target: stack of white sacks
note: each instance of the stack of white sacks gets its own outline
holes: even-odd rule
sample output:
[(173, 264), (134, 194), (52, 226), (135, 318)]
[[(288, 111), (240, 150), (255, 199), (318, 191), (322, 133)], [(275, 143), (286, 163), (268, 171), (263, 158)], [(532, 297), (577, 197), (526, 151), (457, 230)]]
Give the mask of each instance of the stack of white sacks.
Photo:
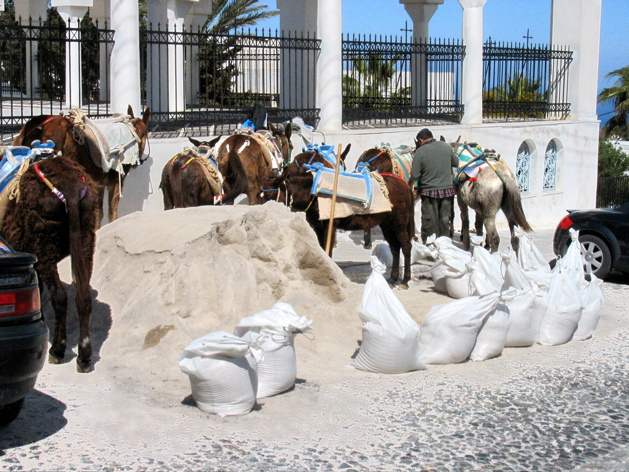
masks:
[(398, 373), (425, 368), (425, 364), (451, 364), (468, 360), (481, 361), (499, 356), (505, 347), (527, 347), (536, 343), (555, 346), (574, 340), (587, 340), (595, 330), (601, 314), (604, 300), (599, 279), (592, 275), (586, 278), (582, 247), (578, 240), (578, 232), (571, 230), (572, 244), (553, 270), (530, 238), (516, 228), (520, 243), (517, 254), (509, 249), (492, 255), (475, 240), (472, 254), (457, 248), (448, 237), (431, 238), (427, 243), (433, 250), (433, 256), (436, 261), (431, 273), (436, 290), (447, 294), (456, 300), (432, 307), (420, 328), (396, 301), (395, 295), (383, 279), (370, 280), (376, 276), (376, 266), (372, 260), (374, 270), (367, 283), (359, 314), (363, 322), (363, 338), (360, 350), (352, 365), (362, 370), (384, 373)]
[(221, 331), (206, 334), (189, 344), (182, 352), (179, 363), (181, 370), (189, 376), (193, 397), (197, 405), (202, 411), (222, 416), (237, 415), (244, 415), (250, 412), (256, 404), (256, 400), (285, 392), (294, 386), (296, 379), (296, 355), (294, 345), (294, 339), (297, 334), (312, 331), (312, 321), (297, 315), (289, 304), (278, 302), (272, 308), (241, 320), (234, 330), (234, 335)]

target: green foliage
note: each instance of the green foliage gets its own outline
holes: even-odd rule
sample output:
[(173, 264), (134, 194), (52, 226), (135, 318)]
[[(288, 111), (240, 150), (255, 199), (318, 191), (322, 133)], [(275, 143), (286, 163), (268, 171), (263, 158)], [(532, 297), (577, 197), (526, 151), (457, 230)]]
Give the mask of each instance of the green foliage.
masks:
[(246, 26), (254, 26), (258, 21), (279, 15), (279, 11), (267, 10), (268, 6), (259, 4), (257, 0), (212, 0), (212, 12), (208, 17), (203, 29), (207, 34), (204, 45), (199, 48), (200, 86), (201, 102), (208, 105), (218, 104), (224, 106), (241, 105), (231, 93), (234, 81), (238, 75), (238, 69), (236, 65), (237, 58), (243, 49), (238, 37), (231, 34), (238, 28)]
[(606, 139), (611, 138), (618, 138), (624, 140), (629, 140), (629, 128), (627, 120), (627, 115), (629, 112), (629, 65), (609, 73), (604, 78), (612, 78), (616, 77), (616, 81), (612, 87), (606, 88), (601, 91), (598, 96), (598, 102), (602, 103), (613, 102), (616, 114), (609, 119), (602, 129), (602, 137)]
[(396, 91), (392, 94), (390, 93), (391, 85), (396, 73), (396, 64), (400, 60), (400, 56), (387, 57), (377, 52), (372, 52), (358, 55), (352, 59), (353, 69), (343, 76), (343, 105), (347, 108), (355, 107), (380, 108), (388, 108), (394, 104), (400, 105), (405, 102), (410, 105), (410, 88), (407, 87)]
[(629, 171), (629, 155), (621, 150), (611, 142), (606, 140), (599, 140), (599, 147), (598, 177), (615, 177), (622, 176), (625, 171)]

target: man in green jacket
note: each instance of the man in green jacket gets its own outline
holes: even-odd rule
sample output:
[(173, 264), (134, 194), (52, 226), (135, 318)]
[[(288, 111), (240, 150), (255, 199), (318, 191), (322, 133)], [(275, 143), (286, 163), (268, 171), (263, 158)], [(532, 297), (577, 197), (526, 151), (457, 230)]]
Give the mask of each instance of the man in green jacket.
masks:
[(434, 233), (437, 237), (448, 236), (455, 193), (453, 186), (453, 167), (458, 167), (459, 161), (451, 146), (444, 142), (435, 140), (430, 130), (426, 128), (419, 131), (415, 139), (416, 150), (413, 160), (410, 185), (417, 181), (421, 200), (421, 236), (423, 243)]

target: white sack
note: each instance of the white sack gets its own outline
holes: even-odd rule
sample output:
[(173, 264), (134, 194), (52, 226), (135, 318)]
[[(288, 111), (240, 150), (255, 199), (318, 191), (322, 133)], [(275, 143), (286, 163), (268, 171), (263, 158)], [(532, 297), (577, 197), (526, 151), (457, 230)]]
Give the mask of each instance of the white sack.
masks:
[(559, 345), (570, 341), (578, 325), (582, 313), (581, 300), (579, 292), (570, 274), (563, 271), (560, 265), (556, 265), (546, 299), (546, 308), (542, 317), (539, 328), (539, 343), (543, 345)]
[(470, 281), (470, 268), (469, 264), (473, 261), (470, 253), (466, 251), (462, 251), (457, 248), (456, 251), (448, 249), (446, 250), (439, 250), (439, 257), (447, 267), (444, 276), (448, 295), (453, 298), (458, 299), (466, 297), (471, 295), (473, 291)]
[(584, 340), (590, 338), (595, 330), (599, 321), (602, 311), (604, 303), (604, 297), (601, 288), (603, 280), (596, 278), (592, 273), (591, 280), (581, 292), (582, 315), (575, 332), (573, 336), (573, 340)]
[(515, 225), (514, 231), (519, 240), (519, 245), (517, 255), (520, 265), (525, 271), (542, 272), (551, 272), (550, 266), (541, 252), (533, 242), (531, 238), (519, 227)]
[(238, 337), (222, 331), (207, 334), (189, 344), (183, 351), (180, 357), (179, 364), (181, 370), (189, 376), (193, 397), (198, 407), (203, 411), (221, 416), (242, 415), (249, 413), (256, 403), (257, 375), (245, 356), (251, 349), (249, 343)]
[(362, 342), (358, 353), (351, 365), (358, 369), (372, 372), (387, 373), (401, 373), (415, 370), (426, 369), (418, 355), (419, 327), (406, 311), (382, 275), (387, 268), (374, 255), (371, 258), (372, 272), (366, 283), (362, 301), (358, 308), (359, 316), (363, 323), (362, 336)]
[(446, 272), (448, 267), (442, 260), (438, 260), (433, 266), (430, 272), (433, 282), (435, 291), (442, 293), (449, 293), (446, 285)]
[(448, 295), (455, 299), (459, 299), (467, 297), (473, 294), (474, 290), (470, 278), (472, 273), (468, 270), (463, 273), (457, 273), (446, 269), (445, 276), (445, 283)]
[[(426, 260), (434, 261), (437, 257), (436, 251), (432, 251), (426, 246), (412, 239), (411, 244), (411, 265), (415, 264), (421, 261)], [(393, 257), (391, 249), (387, 242), (380, 242), (374, 246), (371, 255), (377, 257), (385, 266), (391, 268), (393, 261)], [(404, 257), (401, 250), (400, 252), (400, 266), (403, 267), (404, 263)]]
[(579, 290), (584, 289), (587, 283), (585, 276), (585, 271), (584, 267), (585, 261), (584, 252), (582, 249), (582, 244), (578, 241), (579, 232), (571, 228), (570, 227), (569, 232), (571, 242), (564, 256), (558, 259), (557, 263), (561, 266), (562, 271), (566, 274), (566, 277), (570, 278)]
[(525, 290), (517, 290), (515, 296), (506, 303), (510, 313), (511, 321), (504, 347), (527, 347), (533, 345), (537, 339), (536, 334), (534, 320), (534, 307), (536, 295), (532, 287)]
[(510, 311), (505, 303), (499, 303), (493, 311), (484, 320), (477, 336), (476, 342), (470, 356), (470, 360), (475, 361), (482, 361), (499, 356), (504, 349), (511, 321)]
[(429, 311), (423, 324), (419, 342), (420, 346), (419, 354), (422, 361), (427, 364), (446, 364), (463, 362), (469, 357), (476, 342), (477, 336), (484, 319), (492, 313), (500, 300), (500, 293), (493, 293), (482, 297), (473, 296), (460, 299), (444, 304), (435, 306)]
[(264, 398), (282, 393), (294, 386), (296, 380), (297, 370), (296, 354), (294, 347), (294, 338), (296, 334), (311, 331), (312, 320), (297, 315), (289, 303), (278, 302), (272, 308), (241, 320), (234, 330), (236, 335), (257, 346), (262, 350), (263, 356), (259, 362), (249, 353), (247, 357), (251, 365), (255, 366), (258, 378), (257, 399)]
[(526, 290), (531, 288), (532, 284), (532, 280), (520, 265), (512, 250), (506, 250), (501, 253), (502, 261), (505, 268), (503, 285), (500, 289), (505, 290), (511, 287), (521, 290)]
[(476, 246), (473, 251), (470, 280), (472, 287), (473, 295), (484, 295), (496, 291), (500, 292), (505, 278), (501, 272), (501, 261), (495, 257), (487, 250), (481, 246)]

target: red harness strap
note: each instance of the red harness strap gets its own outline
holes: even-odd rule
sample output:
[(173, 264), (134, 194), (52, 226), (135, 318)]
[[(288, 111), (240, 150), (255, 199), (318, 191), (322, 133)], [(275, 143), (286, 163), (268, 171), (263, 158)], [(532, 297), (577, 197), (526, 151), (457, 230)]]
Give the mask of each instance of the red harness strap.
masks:
[(389, 176), (394, 177), (404, 182), (404, 179), (401, 177), (397, 175), (385, 173), (384, 174), (380, 174), (380, 175), (385, 176)]
[(43, 126), (47, 124), (49, 122), (56, 118), (58, 116), (51, 116), (39, 125), (38, 128), (43, 128)]
[(66, 199), (65, 195), (54, 186), (45, 175), (39, 168), (37, 161), (33, 166), (37, 174), (48, 187), (56, 197), (60, 200), (66, 205)]

